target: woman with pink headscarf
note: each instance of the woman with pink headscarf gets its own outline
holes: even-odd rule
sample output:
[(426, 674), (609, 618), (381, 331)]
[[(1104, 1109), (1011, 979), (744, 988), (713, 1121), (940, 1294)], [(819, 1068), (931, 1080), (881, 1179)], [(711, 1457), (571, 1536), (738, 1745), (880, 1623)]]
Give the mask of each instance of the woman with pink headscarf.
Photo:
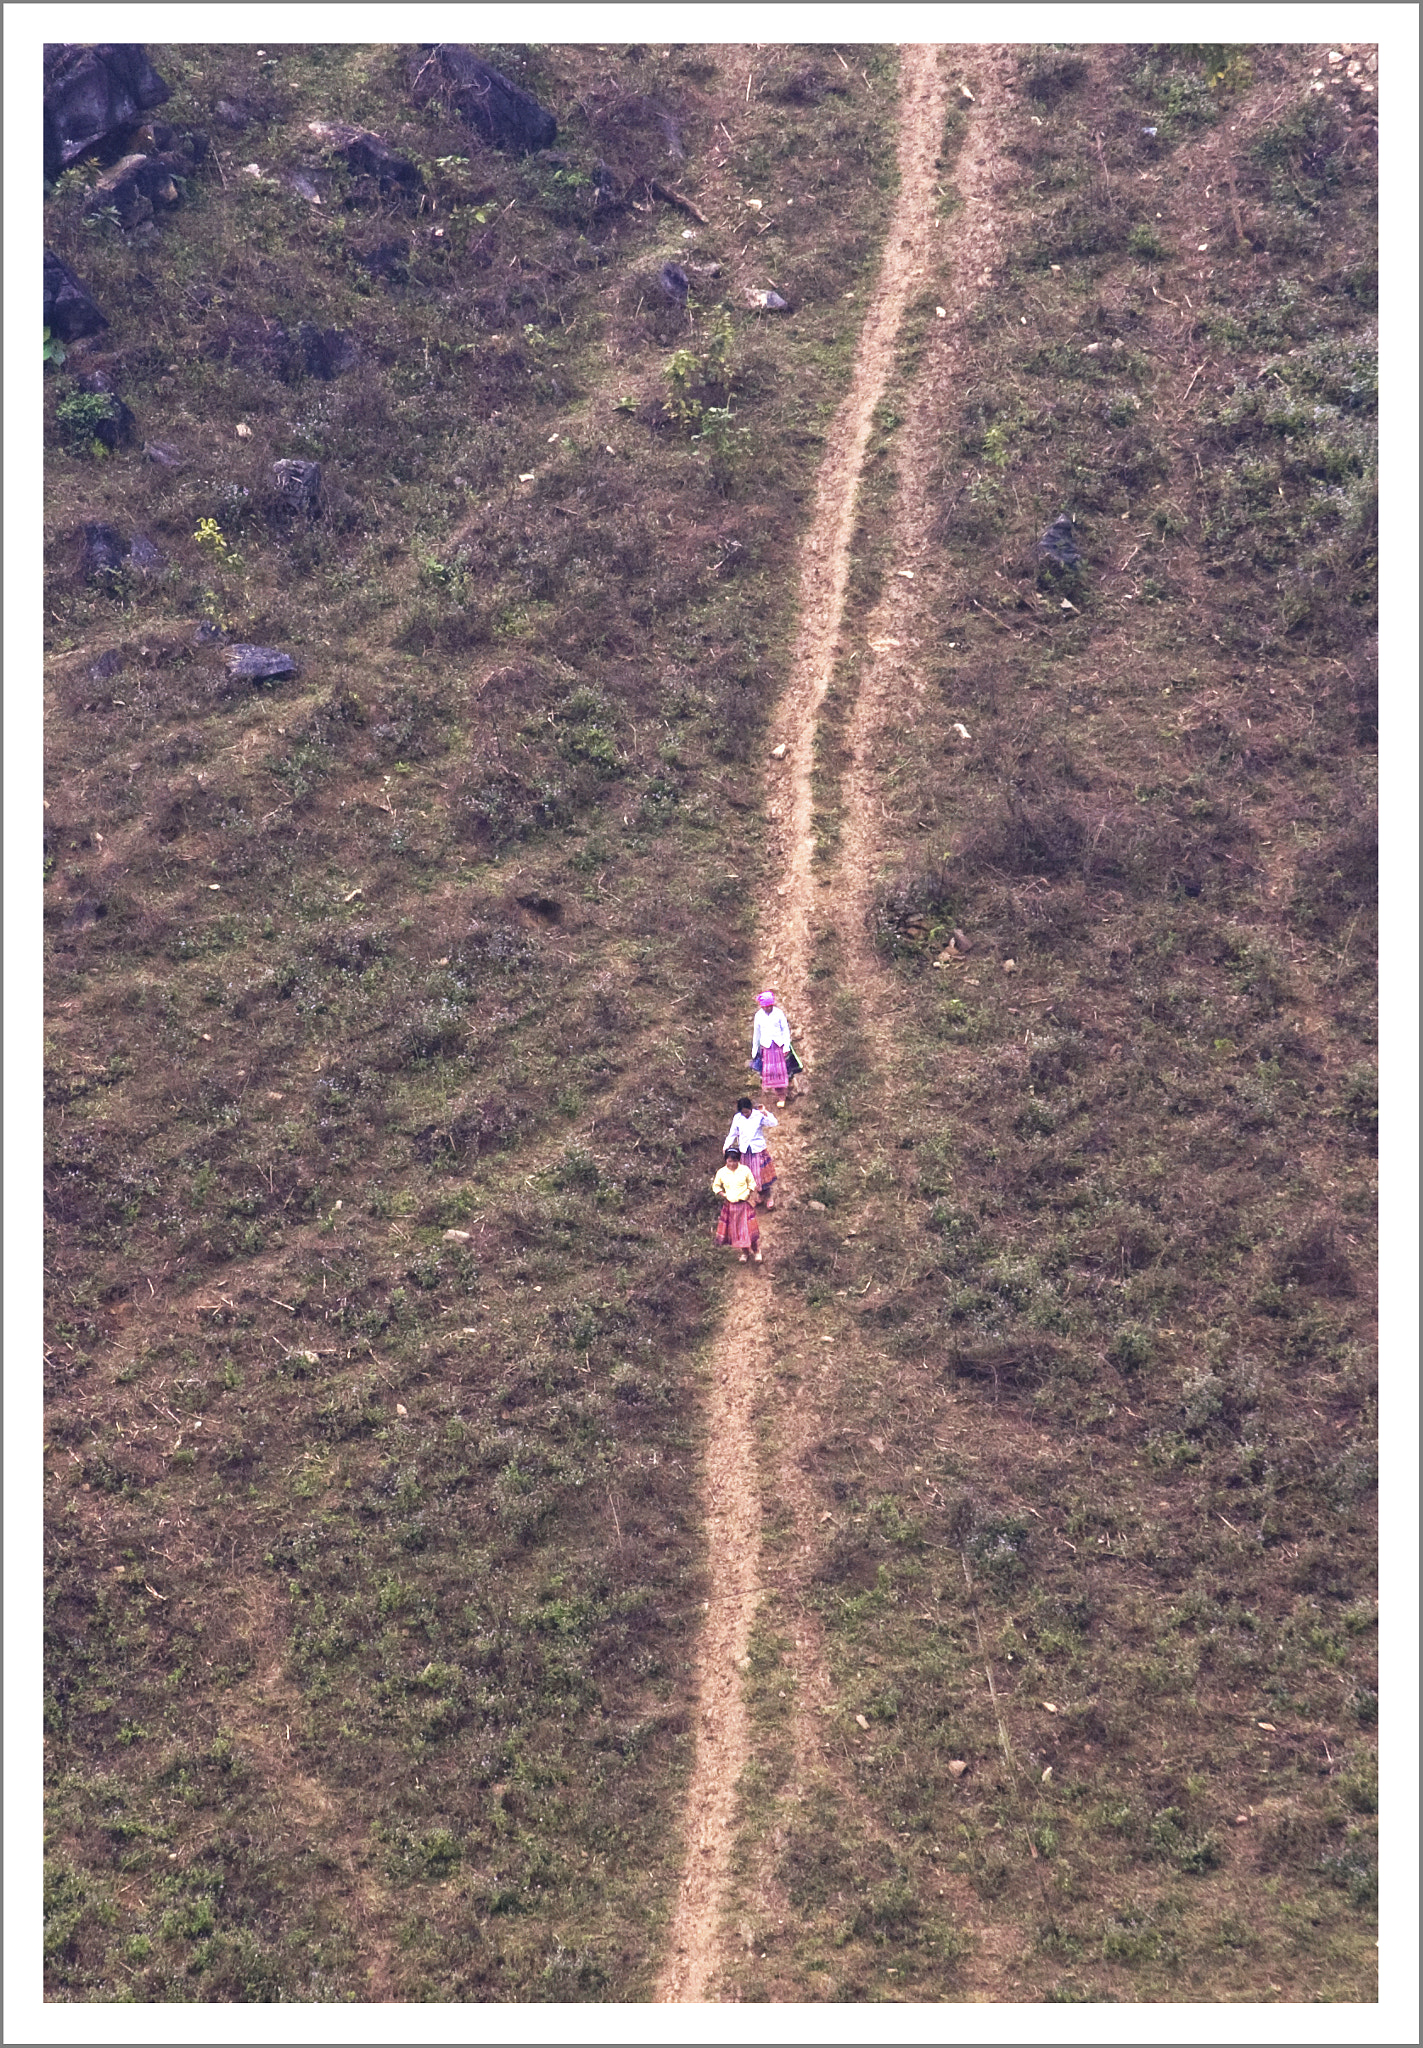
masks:
[(753, 1024), (751, 1069), (760, 1072), (763, 1093), (777, 1095), (777, 1107), (784, 1106), (792, 1074), (801, 1072), (801, 1063), (794, 1053), (787, 1017), (777, 1001), (775, 991), (768, 988), (760, 992)]

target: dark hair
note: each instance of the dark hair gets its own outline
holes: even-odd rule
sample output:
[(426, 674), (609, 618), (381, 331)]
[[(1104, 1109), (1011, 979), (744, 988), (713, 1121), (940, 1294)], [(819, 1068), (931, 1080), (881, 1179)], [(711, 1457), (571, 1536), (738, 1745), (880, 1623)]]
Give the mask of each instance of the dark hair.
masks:
[(744, 1115), (750, 1114), (752, 1109), (751, 1097), (743, 1095), (737, 1102), (737, 1111)]
[(725, 1160), (740, 1160), (741, 1154), (739, 1148), (732, 1146), (725, 1151), (724, 1156)]

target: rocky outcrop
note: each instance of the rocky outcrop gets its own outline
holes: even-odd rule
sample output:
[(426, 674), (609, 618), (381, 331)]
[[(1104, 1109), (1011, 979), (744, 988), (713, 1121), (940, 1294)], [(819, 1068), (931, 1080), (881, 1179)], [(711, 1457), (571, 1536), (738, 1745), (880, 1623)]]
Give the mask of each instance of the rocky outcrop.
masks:
[(47, 45), (44, 56), (44, 174), (51, 181), (64, 168), (90, 154), (116, 154), (127, 132), (146, 111), (168, 100), (171, 89), (149, 63), (143, 46), (135, 44)]
[(410, 63), (412, 97), (422, 106), (438, 99), (453, 108), (463, 120), (496, 148), (519, 155), (551, 147), (558, 131), (555, 117), (534, 98), (461, 44), (424, 45)]
[(230, 683), (256, 683), (282, 679), (297, 674), (297, 663), (289, 653), (273, 648), (247, 644), (237, 644), (228, 648), (224, 656), (227, 678)]
[(400, 191), (414, 195), (423, 190), (423, 179), (417, 166), (410, 159), (396, 155), (378, 135), (348, 123), (316, 121), (308, 124), (309, 131), (334, 152), (341, 155), (352, 172), (372, 180), (381, 196)]
[(320, 465), (317, 461), (290, 458), (279, 460), (272, 465), (271, 477), (281, 504), (288, 509), (314, 515), (319, 508), (322, 474)]
[(1038, 559), (1041, 564), (1054, 566), (1063, 570), (1075, 570), (1081, 564), (1081, 555), (1073, 535), (1073, 523), (1070, 515), (1065, 513), (1058, 516), (1041, 536), (1037, 546)]
[(44, 257), (43, 312), (45, 326), (61, 341), (70, 342), (96, 334), (110, 324), (85, 287), (65, 263), (51, 251), (45, 250)]
[(85, 204), (84, 213), (90, 217), (112, 209), (125, 229), (152, 218), (155, 212), (177, 207), (181, 202), (183, 181), (190, 177), (207, 151), (207, 136), (195, 133), (180, 137), (171, 130), (164, 131), (177, 146), (152, 152), (135, 152), (122, 157), (94, 186)]

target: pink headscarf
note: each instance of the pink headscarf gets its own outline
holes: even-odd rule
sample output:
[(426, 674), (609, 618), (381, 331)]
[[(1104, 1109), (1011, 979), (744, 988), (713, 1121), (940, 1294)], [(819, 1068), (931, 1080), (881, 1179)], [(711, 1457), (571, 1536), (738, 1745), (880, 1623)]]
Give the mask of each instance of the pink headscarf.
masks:
[(768, 1010), (773, 1008), (775, 1004), (775, 992), (770, 989), (765, 989), (759, 995), (757, 999), (759, 1006)]

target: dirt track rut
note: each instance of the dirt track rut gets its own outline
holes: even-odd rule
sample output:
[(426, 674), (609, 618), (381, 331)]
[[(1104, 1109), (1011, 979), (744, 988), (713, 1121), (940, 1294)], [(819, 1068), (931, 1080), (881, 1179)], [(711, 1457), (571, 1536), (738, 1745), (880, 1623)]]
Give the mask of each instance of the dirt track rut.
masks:
[[(857, 488), (875, 410), (892, 372), (896, 339), (912, 293), (928, 265), (934, 231), (935, 165), (943, 134), (945, 88), (937, 46), (916, 44), (902, 51), (899, 157), (900, 189), (858, 349), (850, 390), (832, 425), (802, 560), (798, 635), (777, 732), (787, 751), (770, 780), (766, 799), (784, 821), (781, 892), (769, 898), (762, 929), (766, 974), (782, 993), (804, 1051), (814, 1054), (815, 1019), (809, 984), (812, 913), (817, 887), (812, 871), (812, 770), (815, 727), (837, 654), (848, 580)], [(746, 1319), (760, 1311), (770, 1273), (750, 1266), (738, 1281), (712, 1356), (705, 1497), (711, 1591), (702, 1639), (697, 1688), (697, 1751), (688, 1798), (686, 1864), (657, 1999), (663, 2003), (707, 2000), (723, 1953), (723, 1919), (731, 1863), (737, 1787), (750, 1755), (749, 1723), (741, 1679), (760, 1591), (761, 1496), (757, 1473), (754, 1419), (758, 1390), (754, 1355), (745, 1340)], [(802, 1149), (791, 1110), (776, 1146), (787, 1185), (798, 1184)], [(787, 1494), (794, 1501), (799, 1474), (786, 1470)]]

